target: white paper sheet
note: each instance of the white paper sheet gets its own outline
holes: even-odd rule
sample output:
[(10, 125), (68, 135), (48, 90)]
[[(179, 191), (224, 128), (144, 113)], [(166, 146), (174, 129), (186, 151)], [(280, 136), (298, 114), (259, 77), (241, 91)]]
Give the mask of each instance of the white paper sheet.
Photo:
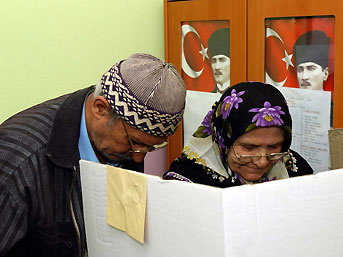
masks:
[(287, 100), (292, 118), (292, 124), (293, 135), (291, 148), (301, 154), (311, 165), (315, 172), (325, 171), (330, 169), (330, 155), (329, 148), (328, 131), (330, 128), (331, 93), (326, 91), (321, 91), (293, 88), (278, 87)]

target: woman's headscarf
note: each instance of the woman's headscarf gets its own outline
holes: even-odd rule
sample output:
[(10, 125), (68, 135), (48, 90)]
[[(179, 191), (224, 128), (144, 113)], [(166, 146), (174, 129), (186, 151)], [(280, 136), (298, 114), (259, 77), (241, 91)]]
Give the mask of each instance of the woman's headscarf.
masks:
[[(259, 82), (243, 82), (235, 85), (231, 87), (221, 96), (220, 100), (214, 103), (211, 109), (207, 114), (201, 124), (185, 147), (183, 152), (188, 155), (193, 155), (197, 163), (205, 165), (222, 174), (221, 170), (228, 171), (227, 156), (228, 152), (234, 141), (244, 134), (256, 128), (261, 127), (279, 126), (285, 130), (285, 136), (281, 151), (288, 151), (291, 144), (292, 132), (291, 133), (292, 122), (288, 107), (285, 99), (279, 90), (271, 85)], [(217, 161), (219, 162), (219, 168)]]

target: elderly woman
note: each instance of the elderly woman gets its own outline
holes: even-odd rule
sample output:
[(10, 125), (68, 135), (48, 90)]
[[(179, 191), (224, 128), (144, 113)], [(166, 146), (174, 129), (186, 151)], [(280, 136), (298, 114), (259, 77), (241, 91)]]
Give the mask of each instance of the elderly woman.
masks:
[(297, 153), (289, 149), (291, 144), (292, 134), (292, 121), (286, 101), (280, 91), (273, 86), (258, 82), (244, 82), (231, 87), (223, 94), (219, 101), (214, 104), (183, 150), (181, 157), (173, 161), (169, 170), (163, 175), (164, 179), (175, 179), (220, 187), (228, 187), (246, 184), (259, 183), (267, 181), (299, 176), (313, 173), (312, 167)]

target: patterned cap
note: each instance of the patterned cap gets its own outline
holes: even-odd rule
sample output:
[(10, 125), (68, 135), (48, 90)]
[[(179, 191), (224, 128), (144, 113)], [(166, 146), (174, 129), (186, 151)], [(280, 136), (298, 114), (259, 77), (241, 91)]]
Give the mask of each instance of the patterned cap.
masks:
[(116, 113), (132, 126), (142, 131), (155, 136), (167, 137), (175, 132), (183, 115), (185, 105), (186, 87), (182, 79), (173, 65), (148, 54), (135, 54), (124, 60), (123, 60), (111, 67), (109, 71), (104, 74), (101, 80), (102, 90), (106, 98)]

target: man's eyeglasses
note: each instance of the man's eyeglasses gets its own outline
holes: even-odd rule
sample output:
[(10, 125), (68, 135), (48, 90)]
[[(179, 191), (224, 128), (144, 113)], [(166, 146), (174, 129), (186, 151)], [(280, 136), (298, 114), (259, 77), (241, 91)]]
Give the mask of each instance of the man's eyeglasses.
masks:
[(160, 144), (151, 146), (142, 144), (137, 144), (135, 147), (134, 145), (129, 134), (124, 121), (121, 118), (122, 123), (128, 138), (131, 148), (132, 149), (128, 152), (137, 153), (145, 153), (150, 152), (161, 149), (167, 146), (168, 144), (167, 140)]
[(235, 155), (238, 160), (244, 163), (249, 163), (258, 161), (260, 158), (265, 157), (266, 157), (268, 161), (275, 161), (279, 160), (288, 155), (289, 155), (289, 152), (275, 153), (273, 153), (265, 155), (238, 155), (234, 147), (234, 145), (232, 145), (233, 150)]

